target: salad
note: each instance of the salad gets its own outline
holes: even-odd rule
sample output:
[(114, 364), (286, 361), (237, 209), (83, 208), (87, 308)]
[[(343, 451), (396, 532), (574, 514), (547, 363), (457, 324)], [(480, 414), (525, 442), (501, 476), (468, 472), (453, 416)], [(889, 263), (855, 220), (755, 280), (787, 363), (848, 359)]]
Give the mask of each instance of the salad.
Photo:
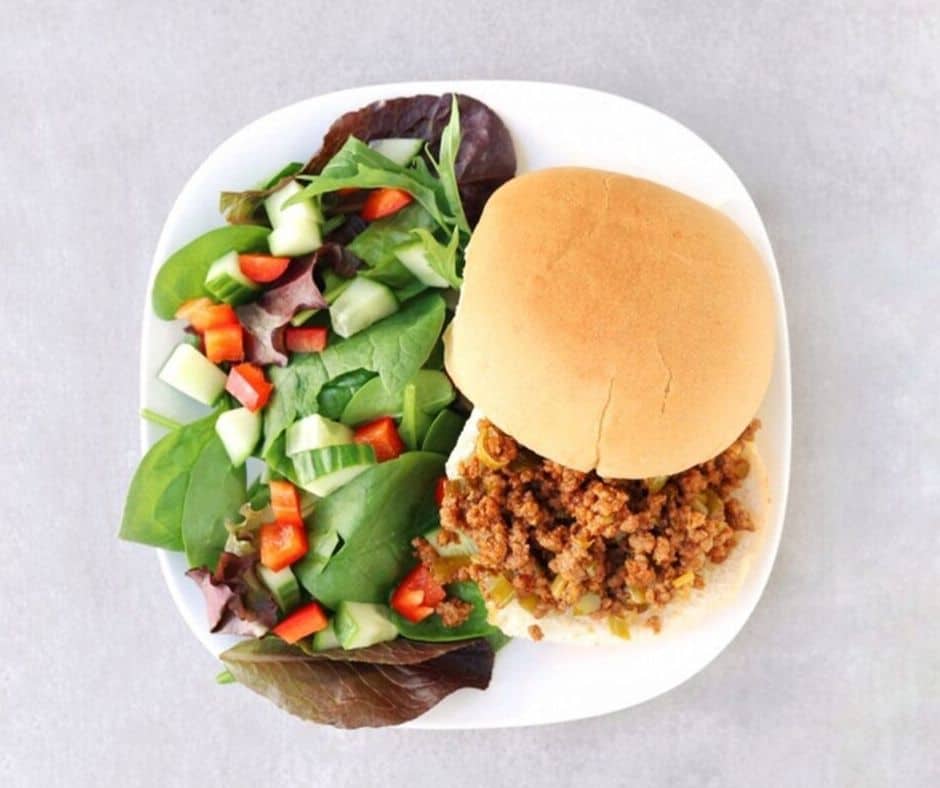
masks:
[[(414, 542), (434, 544), (446, 462), (470, 411), (443, 369), (442, 335), (452, 317), (470, 233), (490, 193), (515, 174), (515, 155), (508, 131), (493, 110), (469, 96), (447, 94), (382, 100), (338, 118), (309, 162), (288, 164), (253, 190), (222, 193), (220, 207), (227, 224), (195, 239), (165, 260), (153, 283), (152, 306), (158, 318), (180, 321), (180, 339), (158, 374), (162, 383), (207, 407), (204, 417), (184, 425), (147, 410), (142, 415), (168, 429), (143, 457), (129, 488), (120, 537), (186, 555), (190, 576), (205, 595), (208, 628), (246, 637), (222, 655), (221, 682), (238, 681), (304, 719), (344, 727), (393, 725), (418, 716), (458, 688), (488, 686), (495, 652), (507, 639), (488, 622), (483, 599), (472, 581), (448, 584), (415, 557)], [(466, 560), (466, 544), (441, 546), (440, 563), (451, 568)]]

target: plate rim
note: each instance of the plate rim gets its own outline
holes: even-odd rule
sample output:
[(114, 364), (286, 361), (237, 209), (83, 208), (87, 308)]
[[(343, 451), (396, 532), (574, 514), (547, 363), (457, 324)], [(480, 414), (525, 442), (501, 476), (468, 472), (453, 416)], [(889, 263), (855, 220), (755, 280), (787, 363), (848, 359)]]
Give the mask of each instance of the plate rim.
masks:
[[(767, 566), (739, 626), (725, 639), (708, 659), (694, 666), (666, 688), (660, 688), (626, 703), (614, 702), (607, 708), (532, 720), (516, 720), (462, 723), (460, 718), (428, 719), (423, 715), (398, 727), (430, 730), (485, 729), (552, 724), (596, 717), (634, 707), (677, 688), (708, 667), (744, 629), (762, 598), (774, 569), (785, 524), (792, 466), (792, 369), (786, 305), (778, 265), (765, 223), (750, 193), (736, 172), (719, 152), (695, 132), (668, 114), (636, 100), (607, 91), (554, 81), (496, 79), (492, 80), (423, 80), (366, 84), (311, 96), (277, 108), (250, 121), (232, 132), (206, 155), (181, 187), (163, 223), (151, 261), (141, 323), (141, 338), (138, 377), (140, 407), (145, 407), (152, 374), (145, 369), (153, 335), (146, 328), (153, 319), (151, 304), (153, 286), (157, 271), (167, 256), (171, 229), (178, 222), (183, 199), (210, 161), (241, 135), (260, 125), (270, 122), (272, 117), (296, 109), (301, 105), (348, 97), (352, 103), (359, 94), (381, 93), (390, 98), (415, 92), (474, 92), (495, 86), (521, 90), (538, 88), (589, 95), (596, 100), (623, 102), (691, 136), (724, 166), (757, 217), (762, 241), (765, 245), (774, 294), (776, 311), (777, 351), (783, 357), (780, 369), (783, 396), (781, 422), (778, 426), (783, 461), (778, 484), (771, 483), (771, 489), (779, 504), (776, 518), (767, 522), (769, 542), (762, 552), (767, 554)], [(162, 576), (177, 610), (199, 642), (215, 657), (218, 653), (210, 644), (210, 639), (219, 637), (205, 631), (205, 622), (198, 619), (179, 591), (175, 570), (171, 565), (171, 553), (158, 548), (157, 556)], [(141, 419), (139, 437), (142, 454), (152, 445), (153, 427)], [(351, 103), (350, 110), (359, 107)]]

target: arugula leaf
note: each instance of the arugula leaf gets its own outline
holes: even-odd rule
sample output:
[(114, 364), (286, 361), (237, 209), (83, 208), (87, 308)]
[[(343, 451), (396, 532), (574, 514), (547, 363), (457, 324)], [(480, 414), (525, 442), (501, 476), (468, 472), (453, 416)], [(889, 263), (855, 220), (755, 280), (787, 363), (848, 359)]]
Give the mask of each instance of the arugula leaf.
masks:
[(371, 467), (346, 485), (322, 500), (315, 511), (313, 540), (315, 544), (331, 533), (339, 534), (344, 544), (318, 573), (313, 565), (302, 561), (295, 565), (295, 574), (313, 597), (334, 608), (340, 601), (385, 602), (393, 585), (413, 562), (411, 540), (434, 527), (439, 519), (435, 496), (435, 483), (444, 471), (444, 458), (440, 455), (421, 452), (408, 452), (395, 459)]
[[(371, 269), (382, 269), (396, 263), (407, 274), (411, 274), (397, 260), (394, 253), (396, 248), (412, 240), (412, 230), (434, 228), (434, 223), (430, 214), (419, 205), (413, 203), (390, 216), (373, 222), (348, 245), (347, 249), (368, 264)], [(383, 282), (394, 287), (390, 282)]]
[[(152, 446), (137, 468), (127, 496), (120, 532), (121, 538), (179, 552), (190, 545), (194, 557), (210, 556), (220, 537), (222, 546), (225, 540), (224, 518), (237, 512), (245, 497), (244, 468), (234, 470), (214, 430), (218, 412), (171, 431)], [(216, 523), (220, 523), (221, 531), (216, 532)]]
[(457, 228), (469, 236), (470, 228), (463, 208), (456, 170), (456, 164), (461, 138), (460, 115), (457, 97), (455, 93), (452, 97), (450, 118), (442, 133), (438, 159), (435, 163), (442, 187), (443, 192)]
[(309, 181), (307, 186), (299, 193), (286, 202), (287, 207), (297, 202), (341, 189), (392, 187), (407, 191), (432, 217), (438, 225), (449, 228), (455, 221), (441, 206), (448, 206), (448, 200), (442, 189), (442, 183), (418, 169), (402, 167), (354, 137), (350, 137), (319, 175), (298, 177)]
[(332, 380), (321, 389), (317, 397), (318, 411), (322, 416), (334, 420), (339, 420), (344, 410), (356, 392), (371, 380), (378, 379), (376, 373), (363, 369), (358, 369), (344, 374)]
[(411, 234), (421, 241), (425, 251), (427, 260), (433, 270), (450, 284), (452, 288), (459, 289), (462, 285), (462, 279), (458, 273), (458, 252), (460, 241), (460, 231), (455, 228), (447, 245), (441, 244), (428, 230), (421, 228), (415, 228)]
[(267, 238), (270, 228), (246, 224), (217, 228), (202, 235), (172, 254), (162, 265), (155, 278), (152, 295), (152, 305), (157, 316), (165, 320), (172, 320), (176, 312), (185, 301), (208, 294), (204, 286), (205, 277), (211, 264), (220, 257), (229, 252), (267, 251)]
[[(366, 383), (352, 396), (341, 415), (339, 420), (348, 425), (353, 426), (367, 422), (383, 416), (401, 417), (403, 413), (403, 389), (390, 391), (382, 383), (381, 379), (375, 379)], [(442, 371), (421, 369), (410, 382), (416, 386), (416, 404), (421, 411), (433, 416), (453, 401), (456, 393), (450, 380)]]
[(363, 649), (314, 652), (288, 645), (274, 636), (257, 640), (247, 640), (222, 653), (220, 658), (234, 678), (253, 691), (267, 698), (290, 713), (307, 720), (343, 728), (395, 725), (417, 717), (460, 688), (485, 689), (489, 684), (494, 658), (493, 649), (485, 639), (446, 644), (411, 642), (400, 638)]
[(496, 633), (502, 634), (500, 630), (488, 622), (485, 603), (476, 583), (470, 582), (461, 582), (448, 585), (446, 589), (449, 597), (455, 597), (473, 605), (473, 609), (467, 621), (457, 627), (449, 628), (444, 625), (439, 615), (435, 614), (416, 624), (402, 617), (392, 610), (391, 617), (401, 635), (412, 640), (438, 642), (445, 642), (478, 637), (488, 637)]

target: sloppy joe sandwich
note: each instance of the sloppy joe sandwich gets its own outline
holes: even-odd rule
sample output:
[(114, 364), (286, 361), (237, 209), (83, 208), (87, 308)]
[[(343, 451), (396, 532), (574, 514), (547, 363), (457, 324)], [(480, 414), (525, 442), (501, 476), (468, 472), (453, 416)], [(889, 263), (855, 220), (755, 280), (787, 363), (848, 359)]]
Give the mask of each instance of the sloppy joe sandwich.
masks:
[(590, 642), (621, 641), (642, 630), (657, 631), (697, 609), (710, 609), (735, 593), (737, 579), (747, 564), (749, 533), (761, 528), (767, 497), (766, 474), (754, 442), (760, 424), (754, 418), (769, 382), (775, 346), (771, 281), (757, 250), (735, 223), (721, 212), (665, 186), (620, 174), (580, 168), (559, 168), (528, 173), (503, 185), (489, 200), (469, 246), (460, 301), (445, 340), (445, 369), (475, 409), (449, 461), (438, 534), (416, 543), (419, 555), (440, 580), (475, 579), (484, 593), (490, 621), (511, 636)]

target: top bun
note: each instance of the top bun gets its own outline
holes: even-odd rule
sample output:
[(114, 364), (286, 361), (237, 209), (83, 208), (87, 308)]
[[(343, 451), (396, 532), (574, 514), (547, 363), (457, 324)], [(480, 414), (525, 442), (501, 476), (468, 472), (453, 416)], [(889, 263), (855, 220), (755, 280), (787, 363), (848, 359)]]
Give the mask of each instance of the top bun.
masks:
[(445, 364), (456, 385), (494, 424), (537, 453), (570, 468), (614, 478), (642, 478), (676, 473), (716, 456), (736, 439), (754, 416), (770, 379), (774, 344), (774, 302), (769, 275), (756, 248), (728, 216), (663, 185), (614, 173), (580, 168), (556, 168), (529, 173), (508, 182), (490, 197), (468, 249), (464, 283), (455, 318), (445, 338)]

